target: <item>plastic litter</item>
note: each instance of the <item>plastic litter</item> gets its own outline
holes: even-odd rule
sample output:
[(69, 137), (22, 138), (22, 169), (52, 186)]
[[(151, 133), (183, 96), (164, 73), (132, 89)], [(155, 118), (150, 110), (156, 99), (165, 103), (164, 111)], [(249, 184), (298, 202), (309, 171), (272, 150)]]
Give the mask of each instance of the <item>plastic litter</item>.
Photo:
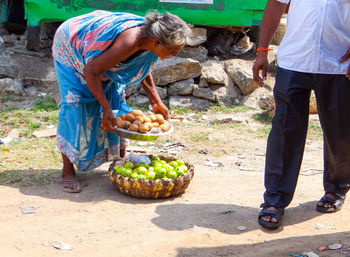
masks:
[(126, 162), (130, 162), (134, 164), (146, 163), (148, 166), (151, 162), (151, 161), (149, 157), (145, 155), (137, 155), (133, 153), (135, 152), (131, 151), (129, 155), (124, 158), (125, 163)]

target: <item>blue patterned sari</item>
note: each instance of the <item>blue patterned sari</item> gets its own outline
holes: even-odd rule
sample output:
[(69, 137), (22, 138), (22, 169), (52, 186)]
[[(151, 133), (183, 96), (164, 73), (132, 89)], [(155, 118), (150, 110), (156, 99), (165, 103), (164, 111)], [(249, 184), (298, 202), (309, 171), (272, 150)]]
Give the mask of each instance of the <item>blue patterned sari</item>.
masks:
[[(56, 32), (53, 45), (53, 54), (61, 98), (57, 132), (57, 145), (61, 152), (68, 157), (73, 164), (81, 171), (90, 170), (112, 159), (125, 145), (116, 134), (105, 131), (101, 126), (101, 116), (102, 110), (100, 105), (89, 89), (83, 75), (83, 69), (87, 63), (107, 49), (113, 41), (120, 33), (129, 28), (141, 25), (145, 22), (143, 17), (125, 13), (115, 13), (103, 11), (97, 11), (70, 19), (63, 23)], [(101, 79), (104, 92), (111, 106), (112, 110), (116, 110), (120, 113), (125, 113), (133, 109), (125, 104), (125, 86), (132, 86), (141, 82), (150, 72), (158, 58), (152, 51), (144, 51), (132, 59), (122, 63), (102, 74)]]

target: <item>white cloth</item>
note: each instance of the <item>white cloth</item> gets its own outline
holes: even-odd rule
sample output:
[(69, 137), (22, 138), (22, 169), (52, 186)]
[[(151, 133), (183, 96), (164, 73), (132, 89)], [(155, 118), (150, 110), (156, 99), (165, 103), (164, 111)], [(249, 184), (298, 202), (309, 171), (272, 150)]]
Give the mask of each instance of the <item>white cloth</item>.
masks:
[(288, 23), (286, 32), (278, 50), (278, 64), (281, 68), (297, 71), (310, 73), (333, 74), (345, 74), (349, 66), (350, 61), (340, 64), (339, 60), (347, 51), (350, 47), (350, 0), (276, 0), (283, 3), (290, 3), (288, 18)]

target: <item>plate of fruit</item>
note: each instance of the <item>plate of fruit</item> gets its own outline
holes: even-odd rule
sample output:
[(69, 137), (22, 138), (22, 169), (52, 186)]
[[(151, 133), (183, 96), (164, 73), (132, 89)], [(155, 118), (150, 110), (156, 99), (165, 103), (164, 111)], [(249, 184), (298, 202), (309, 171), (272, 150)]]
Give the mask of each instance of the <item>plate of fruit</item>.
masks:
[(137, 198), (145, 198), (154, 199), (172, 197), (183, 193), (188, 186), (194, 174), (194, 168), (192, 164), (172, 156), (148, 155), (150, 161), (149, 165), (143, 162), (137, 164), (127, 161), (116, 159), (112, 162), (109, 168), (109, 176), (115, 187), (117, 189), (122, 193)]
[(133, 110), (126, 114), (122, 114), (116, 117), (117, 129), (113, 131), (120, 136), (120, 137), (143, 141), (154, 141), (160, 136), (171, 134), (175, 130), (172, 124), (166, 120), (164, 118), (161, 114), (152, 114), (154, 113), (145, 114), (140, 110)]

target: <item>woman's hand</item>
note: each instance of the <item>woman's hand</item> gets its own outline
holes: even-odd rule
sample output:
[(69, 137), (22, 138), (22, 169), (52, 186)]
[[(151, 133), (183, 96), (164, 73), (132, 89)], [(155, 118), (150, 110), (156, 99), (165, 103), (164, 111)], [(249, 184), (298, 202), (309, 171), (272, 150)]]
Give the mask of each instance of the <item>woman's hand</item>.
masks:
[[(349, 48), (345, 55), (338, 61), (341, 63), (342, 63), (348, 60), (350, 60), (350, 48)], [(350, 63), (346, 74), (346, 76), (349, 80), (350, 78)]]
[[(259, 52), (257, 55), (257, 56), (252, 69), (253, 71), (253, 77), (260, 87), (262, 87), (264, 86), (264, 82), (266, 79), (267, 71), (268, 67), (268, 63), (267, 52)], [(261, 70), (262, 72), (262, 78), (259, 74)]]
[(168, 120), (169, 118), (169, 112), (167, 108), (164, 104), (165, 103), (159, 102), (161, 103), (153, 104), (152, 106), (153, 112), (157, 114), (162, 114), (165, 119)]
[(114, 130), (117, 128), (115, 116), (114, 118), (113, 110), (112, 112), (111, 108), (105, 108), (107, 109), (103, 109), (103, 114), (101, 123), (101, 127), (105, 130), (107, 131)]

